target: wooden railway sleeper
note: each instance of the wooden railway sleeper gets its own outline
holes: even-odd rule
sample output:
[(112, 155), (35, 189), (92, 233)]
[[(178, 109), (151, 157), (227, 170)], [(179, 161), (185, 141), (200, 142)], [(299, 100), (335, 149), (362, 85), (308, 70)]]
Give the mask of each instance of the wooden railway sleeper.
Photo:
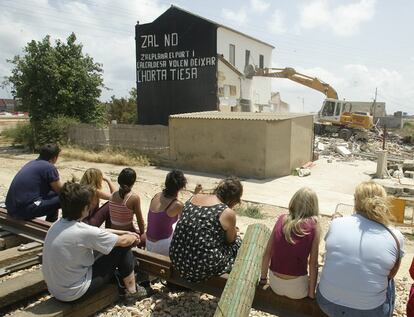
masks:
[(38, 247), (41, 247), (42, 245), (41, 243), (37, 242), (28, 242), (30, 243), (22, 244), (16, 249), (19, 251), (28, 251)]
[(29, 268), (33, 266), (41, 263), (41, 254), (39, 255), (35, 255), (37, 256), (21, 261), (17, 262), (7, 266), (0, 269), (0, 277), (2, 277), (11, 273), (21, 270)]

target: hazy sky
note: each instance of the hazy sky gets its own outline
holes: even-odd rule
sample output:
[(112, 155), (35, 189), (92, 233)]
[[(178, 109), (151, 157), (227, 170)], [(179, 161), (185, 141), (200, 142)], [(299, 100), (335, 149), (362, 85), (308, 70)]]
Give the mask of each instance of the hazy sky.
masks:
[[(26, 43), (33, 39), (40, 40), (48, 33), (54, 38), (64, 39), (73, 31), (84, 46), (84, 51), (103, 64), (105, 84), (109, 89), (103, 92), (102, 100), (107, 100), (112, 95), (125, 96), (135, 84), (135, 55), (134, 28), (136, 21), (143, 23), (151, 22), (172, 4), (233, 28), (274, 45), (273, 58), (273, 67), (292, 67), (305, 74), (318, 77), (332, 85), (337, 91), (340, 98), (365, 101), (373, 100), (376, 86), (378, 90), (377, 101), (385, 101), (388, 113), (400, 110), (414, 113), (414, 43), (412, 39), (414, 31), (414, 0), (356, 0), (352, 1), (330, 0), (301, 0), (281, 1), (249, 0), (227, 1), (178, 0), (174, 2), (159, 0), (82, 0), (77, 1), (61, 0), (0, 0), (0, 79), (10, 74), (10, 66), (5, 60), (21, 53)], [(280, 92), (283, 100), (289, 103), (292, 111), (318, 111), (324, 98), (323, 94), (284, 79), (273, 79), (273, 90)], [(10, 89), (0, 90), (0, 97), (11, 98)]]

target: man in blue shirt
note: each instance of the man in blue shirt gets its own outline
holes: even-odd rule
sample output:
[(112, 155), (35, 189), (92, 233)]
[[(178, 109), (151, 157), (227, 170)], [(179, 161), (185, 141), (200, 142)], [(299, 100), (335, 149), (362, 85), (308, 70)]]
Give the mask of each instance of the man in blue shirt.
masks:
[(29, 162), (16, 174), (9, 188), (6, 199), (6, 208), (9, 215), (15, 218), (27, 220), (42, 216), (46, 216), (46, 220), (52, 222), (56, 221), (58, 216), (58, 210), (60, 207), (58, 192), (62, 186), (59, 178), (59, 174), (54, 164), (56, 163), (61, 149), (56, 144), (47, 144), (40, 147), (39, 156), (37, 159)]

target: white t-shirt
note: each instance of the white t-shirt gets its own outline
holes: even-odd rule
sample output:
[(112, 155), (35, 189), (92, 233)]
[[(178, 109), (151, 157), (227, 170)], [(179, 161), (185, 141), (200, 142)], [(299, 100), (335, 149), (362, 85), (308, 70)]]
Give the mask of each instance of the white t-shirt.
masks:
[(118, 238), (118, 236), (102, 229), (88, 225), (82, 222), (74, 221), (69, 221), (62, 218), (51, 226), (46, 236), (43, 250), (42, 271), (50, 293), (58, 299), (62, 301), (72, 301), (78, 299), (86, 292), (90, 285), (92, 276), (92, 266), (95, 259), (94, 250), (106, 255), (113, 249)]
[[(326, 244), (326, 257), (319, 284), (319, 290), (326, 299), (336, 304), (356, 309), (365, 310), (373, 309), (383, 304), (386, 299), (386, 292), (388, 281), (387, 277), (396, 260), (398, 251), (395, 239), (383, 226), (367, 219), (360, 215), (356, 214), (351, 216), (334, 219), (325, 238)], [(402, 235), (396, 228), (390, 228), (399, 240), (402, 254), (404, 240)]]

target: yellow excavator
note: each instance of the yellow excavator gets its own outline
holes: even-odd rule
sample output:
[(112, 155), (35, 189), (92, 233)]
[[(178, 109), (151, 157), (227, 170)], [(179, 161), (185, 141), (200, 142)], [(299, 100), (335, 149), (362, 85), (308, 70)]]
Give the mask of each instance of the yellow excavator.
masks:
[[(250, 64), (245, 73), (247, 78), (251, 78), (254, 76), (258, 76), (276, 78), (286, 78), (323, 93), (327, 98), (324, 102), (322, 107), (318, 114), (318, 122), (315, 123), (315, 134), (334, 133), (338, 133), (341, 138), (347, 140), (353, 135), (357, 135), (359, 138), (364, 139), (364, 131), (371, 129), (373, 126), (373, 118), (370, 112), (363, 111), (368, 107), (372, 108), (372, 103), (362, 102), (355, 103), (339, 100), (338, 95), (335, 89), (327, 83), (315, 77), (311, 77), (297, 72), (292, 68), (254, 68)], [(356, 109), (352, 109), (354, 104)]]

